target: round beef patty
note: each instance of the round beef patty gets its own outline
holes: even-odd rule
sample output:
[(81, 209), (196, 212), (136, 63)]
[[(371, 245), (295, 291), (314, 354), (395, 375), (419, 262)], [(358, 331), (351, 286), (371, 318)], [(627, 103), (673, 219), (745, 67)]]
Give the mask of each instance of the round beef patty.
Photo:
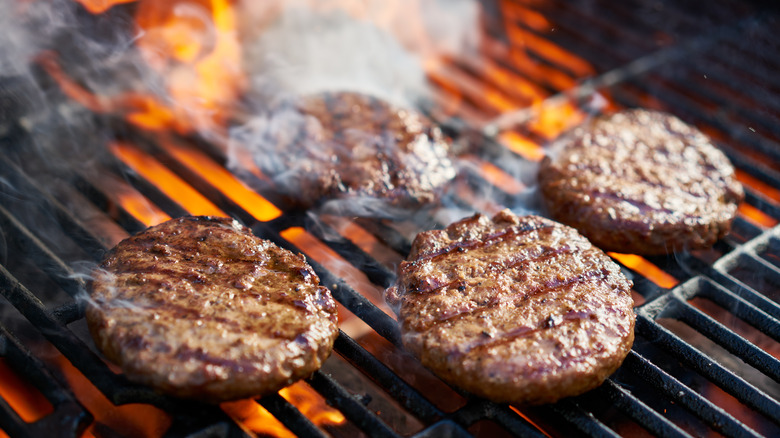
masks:
[(332, 199), (347, 200), (339, 205), (350, 212), (383, 214), (383, 207), (411, 208), (435, 202), (442, 190), (456, 175), (450, 155), (450, 145), (439, 129), (425, 117), (414, 110), (397, 108), (375, 97), (351, 92), (335, 92), (305, 96), (287, 100), (276, 106), (265, 118), (261, 117), (248, 126), (237, 136), (255, 148), (255, 159), (259, 167), (272, 177), (282, 191), (303, 206), (309, 207)]
[(713, 145), (707, 136), (672, 115), (640, 109), (634, 109), (597, 119), (562, 136), (553, 146), (554, 157), (547, 157), (542, 161), (538, 178), (546, 207), (553, 218), (576, 228), (598, 246), (607, 251), (655, 255), (681, 250), (707, 248), (727, 233), (744, 196), (741, 185), (736, 181), (734, 169), (725, 155)]
[(541, 404), (580, 394), (599, 385), (620, 366), (633, 344), (635, 318), (630, 290), (632, 286), (612, 260), (572, 228), (538, 216), (519, 217), (505, 209), (492, 219), (480, 214), (455, 222), (443, 230), (421, 232), (415, 239), (408, 259), (400, 265), (397, 283), (387, 291), (387, 302), (397, 306), (404, 345), (428, 368), (446, 381), (476, 395), (498, 402), (521, 404)]
[(183, 217), (162, 223), (121, 242), (110, 252), (95, 273), (86, 314), (89, 328), (98, 348), (112, 361), (120, 365), (127, 378), (173, 396), (197, 399), (212, 403), (272, 393), (317, 370), (330, 355), (337, 333), (337, 307), (328, 290), (319, 285), (319, 279), (304, 258), (253, 235), (249, 229), (230, 219), (206, 217)]

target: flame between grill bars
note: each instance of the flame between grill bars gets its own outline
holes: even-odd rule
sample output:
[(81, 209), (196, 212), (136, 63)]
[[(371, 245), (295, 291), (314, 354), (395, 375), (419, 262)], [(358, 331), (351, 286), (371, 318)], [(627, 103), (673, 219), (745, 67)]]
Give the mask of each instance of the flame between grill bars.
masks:
[[(515, 205), (532, 183), (525, 175), (544, 156), (544, 143), (596, 112), (639, 106), (669, 111), (705, 131), (731, 159), (747, 194), (730, 234), (711, 249), (650, 258), (611, 253), (634, 283), (637, 320), (635, 345), (622, 367), (598, 389), (551, 405), (529, 408), (500, 405), (466, 395), (444, 384), (403, 351), (395, 319), (382, 297), (421, 223), (325, 216), (316, 220), (284, 203), (270, 182), (248, 159), (240, 170), (228, 170), (224, 132), (239, 117), (224, 110), (249, 86), (240, 77), (218, 95), (213, 86), (239, 77), (230, 69), (212, 77), (208, 66), (232, 61), (241, 43), (228, 35), (209, 40), (181, 39), (175, 29), (193, 30), (193, 15), (168, 13), (146, 2), (123, 5), (82, 1), (81, 21), (134, 18), (151, 36), (136, 45), (140, 53), (165, 45), (172, 51), (142, 58), (164, 76), (173, 62), (191, 67), (198, 74), (175, 73), (192, 81), (167, 91), (204, 111), (188, 111), (146, 94), (126, 91), (106, 97), (76, 78), (66, 53), (36, 53), (36, 77), (42, 90), (62, 96), (61, 114), (71, 106), (88, 109), (90, 135), (81, 139), (98, 155), (82, 167), (62, 169), (40, 158), (43, 147), (35, 133), (42, 106), (25, 101), (30, 85), (11, 76), (0, 89), (0, 147), (0, 293), (0, 428), (7, 436), (292, 436), (639, 436), (776, 436), (780, 431), (780, 133), (780, 49), (773, 32), (780, 19), (772, 7), (735, 1), (703, 6), (693, 2), (632, 2), (494, 1), (481, 3), (482, 36), (477, 51), (425, 58), (425, 74), (432, 88), (423, 108), (464, 150), (462, 171), (450, 207), (425, 219), (425, 226), (442, 226), (451, 216)], [(130, 382), (97, 354), (84, 323), (82, 267), (99, 260), (105, 250), (129, 235), (168, 218), (187, 214), (232, 216), (251, 227), (255, 234), (305, 255), (339, 303), (341, 329), (332, 358), (313, 376), (272, 396), (213, 406), (172, 399)], [(233, 3), (200, 2), (218, 30), (234, 27)], [(192, 128), (207, 126), (211, 137)]]

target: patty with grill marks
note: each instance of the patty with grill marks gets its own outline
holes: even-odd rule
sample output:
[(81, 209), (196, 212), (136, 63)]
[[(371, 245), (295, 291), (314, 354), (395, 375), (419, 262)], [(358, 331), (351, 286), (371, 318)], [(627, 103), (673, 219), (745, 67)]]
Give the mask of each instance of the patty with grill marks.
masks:
[(279, 189), (293, 201), (305, 207), (320, 206), (327, 201), (340, 200), (345, 202), (330, 202), (347, 212), (361, 216), (384, 215), (387, 207), (407, 210), (435, 202), (456, 173), (452, 159), (450, 143), (430, 120), (415, 110), (399, 108), (375, 97), (353, 92), (329, 92), (286, 99), (277, 105), (264, 117), (260, 117), (237, 132), (237, 138), (255, 148), (254, 156), (259, 168), (272, 177)]
[(400, 266), (397, 283), (386, 291), (387, 302), (397, 307), (404, 346), (428, 368), (446, 381), (471, 393), (494, 401), (525, 405), (549, 403), (582, 393), (598, 386), (620, 366), (633, 344), (635, 318), (630, 290), (632, 285), (612, 260), (572, 228), (538, 216), (518, 216), (505, 209), (492, 218), (478, 214), (449, 225), (446, 229), (422, 232), (415, 238), (410, 255)]
[(598, 246), (607, 251), (653, 255), (659, 255), (675, 251), (708, 248), (727, 234), (744, 194), (729, 160), (702, 132), (669, 114), (641, 109), (633, 109), (596, 119), (563, 135), (552, 147), (555, 157), (546, 157), (541, 164), (538, 179), (545, 204), (552, 218), (576, 228)]
[(230, 219), (210, 217), (182, 217), (162, 223), (123, 241), (110, 251), (94, 274), (86, 315), (89, 328), (97, 346), (110, 360), (118, 364), (129, 379), (170, 395), (213, 403), (272, 393), (316, 371), (330, 355), (337, 333), (337, 308), (329, 290), (319, 284), (319, 278), (303, 257), (253, 235), (249, 229)]

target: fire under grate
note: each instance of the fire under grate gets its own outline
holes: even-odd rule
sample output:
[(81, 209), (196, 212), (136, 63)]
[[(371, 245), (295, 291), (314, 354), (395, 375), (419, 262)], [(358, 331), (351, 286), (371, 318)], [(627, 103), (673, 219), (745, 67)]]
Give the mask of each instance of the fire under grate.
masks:
[[(709, 12), (708, 21), (693, 18), (698, 10), (674, 4), (652, 14), (635, 14), (628, 5), (600, 8), (553, 1), (556, 11), (519, 5), (523, 10), (546, 14), (561, 31), (544, 36), (531, 26), (524, 29), (586, 58), (599, 74), (576, 89), (557, 89), (554, 83), (539, 84), (552, 96), (543, 103), (552, 107), (569, 103), (589, 109), (584, 99), (595, 89), (617, 106), (642, 106), (670, 111), (712, 135), (744, 177), (747, 199), (730, 235), (710, 251), (678, 254), (645, 260), (665, 273), (663, 281), (619, 256), (625, 272), (634, 280), (638, 301), (635, 345), (621, 369), (597, 390), (552, 405), (518, 409), (459, 394), (440, 382), (431, 389), (405, 375), (382, 351), (391, 351), (405, 361), (415, 360), (401, 351), (397, 324), (381, 307), (309, 252), (305, 240), (292, 238), (288, 230), (304, 230), (382, 289), (395, 279), (392, 268), (349, 239), (331, 239), (340, 232), (324, 222), (312, 228), (304, 212), (287, 209), (264, 180), (250, 181), (255, 190), (284, 211), (277, 217), (262, 221), (151, 135), (136, 132), (116, 119), (109, 123), (133, 152), (151, 156), (222, 211), (250, 226), (257, 235), (305, 255), (342, 307), (371, 329), (358, 340), (341, 331), (333, 352), (340, 364), (317, 372), (304, 383), (345, 417), (341, 425), (319, 425), (281, 394), (256, 400), (291, 433), (301, 436), (348, 436), (359, 432), (372, 436), (518, 436), (625, 435), (698, 436), (714, 432), (727, 436), (775, 436), (780, 430), (780, 304), (780, 226), (780, 158), (780, 85), (774, 73), (780, 65), (780, 47), (771, 36), (779, 18), (770, 10), (755, 11), (736, 2), (724, 2), (725, 13)], [(103, 175), (72, 174), (68, 187), (53, 188), (50, 182), (31, 178), (16, 162), (31, 164), (24, 127), (15, 125), (0, 140), (3, 149), (13, 152), (0, 158), (0, 228), (3, 238), (0, 288), (4, 301), (0, 324), (0, 364), (45, 397), (42, 418), (23, 420), (17, 405), (0, 396), (0, 429), (10, 436), (80, 435), (86, 430), (98, 437), (127, 431), (110, 431), (75, 393), (72, 383), (52, 366), (51, 351), (57, 351), (113, 405), (151, 404), (171, 417), (166, 436), (244, 436), (253, 434), (218, 407), (168, 398), (127, 381), (98, 357), (84, 329), (83, 303), (73, 298), (85, 287), (73, 262), (98, 260), (108, 246), (105, 235), (137, 232), (145, 227), (102, 183), (104, 175), (121, 180), (171, 218), (191, 212), (124, 161), (106, 165)], [(452, 137), (478, 139), (473, 151), (478, 158), (499, 167), (529, 159), (484, 132), (472, 132), (468, 113), (440, 121)], [(405, 257), (410, 239), (387, 221), (361, 219), (354, 222), (388, 248)], [(170, 141), (222, 166), (226, 157), (198, 140), (176, 137)], [(659, 16), (688, 39), (650, 44), (643, 32), (659, 32)], [(538, 144), (546, 140), (518, 115), (517, 133)], [(364, 376), (373, 384), (371, 393), (341, 378), (345, 369)], [(479, 96), (462, 96), (473, 112), (491, 113)], [(400, 412), (401, 421), (379, 408), (376, 393)], [(578, 74), (547, 59), (538, 60), (572, 78)], [(485, 187), (484, 175), (474, 171), (469, 178)], [(488, 185), (510, 201), (513, 196), (489, 181)], [(622, 36), (607, 47), (601, 34)], [(453, 405), (441, 402), (451, 395), (461, 399)], [(468, 73), (469, 65), (453, 65)], [(455, 200), (468, 207), (470, 199)]]

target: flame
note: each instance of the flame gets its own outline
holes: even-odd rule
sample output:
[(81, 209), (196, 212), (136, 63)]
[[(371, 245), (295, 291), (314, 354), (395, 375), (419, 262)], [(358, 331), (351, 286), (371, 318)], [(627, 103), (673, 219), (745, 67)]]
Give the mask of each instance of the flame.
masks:
[(499, 141), (511, 150), (525, 158), (531, 161), (541, 161), (545, 155), (544, 149), (537, 143), (518, 133), (513, 131), (506, 131), (499, 135)]
[(83, 6), (90, 12), (93, 14), (99, 14), (107, 11), (117, 4), (132, 3), (138, 0), (75, 0)]
[(281, 210), (250, 188), (219, 164), (209, 158), (206, 154), (173, 142), (164, 140), (160, 142), (162, 147), (178, 160), (197, 173), (213, 185), (218, 188), (229, 198), (235, 202), (259, 221), (268, 221), (281, 216)]
[[(269, 412), (262, 406), (252, 399), (248, 399), (224, 403), (219, 406), (232, 418), (250, 432), (282, 438), (292, 437), (296, 436), (291, 432)], [(320, 395), (305, 383), (300, 381), (279, 391), (279, 395), (289, 402), (317, 426), (336, 425), (342, 424), (347, 420), (340, 412), (330, 407)]]
[(390, 316), (394, 314), (384, 301), (383, 290), (369, 281), (365, 274), (343, 258), (325, 244), (302, 228), (298, 227), (292, 227), (280, 232), (281, 236), (292, 243), (339, 278), (345, 279), (353, 288)]
[(24, 422), (31, 423), (37, 421), (53, 412), (54, 408), (44, 396), (33, 386), (22, 379), (6, 364), (4, 359), (0, 357), (0, 396), (17, 414)]
[(632, 254), (623, 254), (612, 252), (608, 252), (609, 255), (627, 267), (639, 273), (660, 287), (668, 289), (677, 285), (680, 282), (675, 278), (647, 260), (640, 256)]
[(315, 424), (320, 426), (327, 425), (336, 425), (343, 424), (346, 420), (342, 413), (328, 405), (323, 397), (305, 383), (299, 381), (292, 385), (279, 391), (280, 395), (297, 408), (308, 418)]
[(197, 191), (158, 161), (129, 144), (115, 142), (110, 144), (111, 151), (121, 160), (140, 175), (152, 183), (165, 194), (184, 208), (190, 213), (196, 215), (227, 216), (226, 214)]
[[(179, 132), (188, 132), (195, 128), (207, 132), (221, 132), (232, 107), (245, 87), (246, 81), (243, 72), (236, 20), (231, 2), (227, 0), (187, 0), (165, 1), (143, 0), (138, 5), (135, 20), (139, 30), (136, 46), (150, 68), (159, 74), (165, 82), (166, 97), (160, 97), (148, 91), (129, 91), (113, 96), (98, 96), (68, 77), (57, 62), (57, 56), (52, 52), (41, 53), (37, 60), (68, 96), (93, 111), (123, 115), (132, 123), (149, 130), (173, 129)], [(77, 0), (89, 11), (96, 14), (104, 12), (116, 4), (136, 0)]]
[(736, 168), (736, 178), (740, 183), (753, 189), (763, 194), (772, 200), (780, 203), (780, 189), (775, 188), (770, 185), (759, 180), (746, 172)]
[(778, 224), (778, 220), (775, 219), (749, 204), (743, 202), (738, 208), (738, 213), (754, 224), (764, 228), (771, 228)]
[(120, 205), (131, 215), (136, 219), (147, 226), (151, 226), (161, 223), (170, 219), (168, 215), (152, 204), (144, 197), (139, 193), (123, 192), (115, 195)]
[(262, 406), (252, 399), (247, 399), (230, 402), (220, 404), (221, 409), (233, 419), (237, 423), (249, 432), (282, 438), (293, 438), (296, 436), (291, 432), (269, 412)]
[(178, 120), (183, 120), (189, 128), (194, 126), (209, 131), (223, 127), (233, 105), (246, 84), (241, 61), (242, 52), (238, 37), (236, 19), (230, 0), (180, 0), (163, 2), (151, 0), (144, 0), (139, 5), (135, 20), (142, 33), (136, 45), (147, 63), (165, 78), (171, 103), (160, 108), (152, 105), (147, 113), (137, 113), (131, 120), (138, 122), (154, 122), (158, 111), (172, 110)]
[(169, 415), (154, 406), (139, 404), (130, 404), (117, 406), (112, 403), (75, 367), (63, 356), (57, 352), (53, 360), (54, 364), (61, 370), (73, 391), (77, 400), (93, 415), (94, 423), (87, 428), (82, 437), (89, 438), (106, 435), (95, 431), (96, 425), (100, 424), (100, 428), (106, 427), (124, 436), (143, 437), (162, 437), (170, 426), (172, 421)]

